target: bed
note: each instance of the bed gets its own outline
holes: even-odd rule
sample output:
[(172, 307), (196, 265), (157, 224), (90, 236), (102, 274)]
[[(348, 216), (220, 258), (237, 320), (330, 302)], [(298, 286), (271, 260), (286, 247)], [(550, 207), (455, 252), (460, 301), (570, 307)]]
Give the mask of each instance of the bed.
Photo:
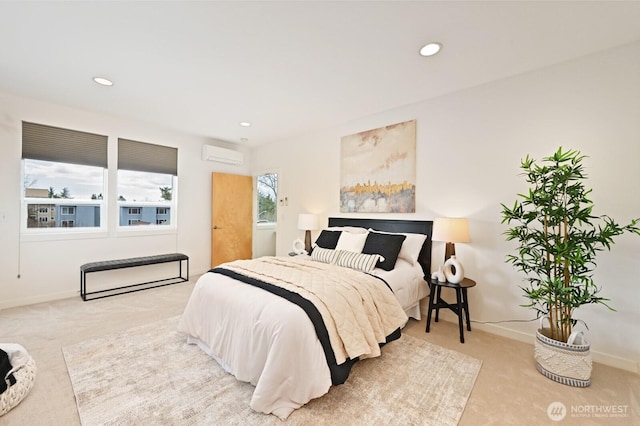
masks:
[[(250, 405), (253, 410), (286, 418), (295, 410), (311, 400), (326, 394), (331, 386), (343, 383), (347, 378), (352, 365), (359, 359), (378, 356), (383, 345), (398, 338), (409, 317), (420, 318), (419, 301), (428, 295), (428, 286), (423, 278), (430, 275), (432, 221), (329, 218), (329, 226), (320, 233), (310, 256), (265, 257), (248, 261), (229, 262), (211, 270), (198, 279), (178, 326), (179, 331), (186, 333), (188, 343), (197, 345), (239, 380), (255, 385)], [(388, 265), (396, 249), (397, 258)], [(363, 239), (367, 240), (364, 246), (357, 246)], [(376, 251), (384, 251), (387, 256), (382, 256)]]

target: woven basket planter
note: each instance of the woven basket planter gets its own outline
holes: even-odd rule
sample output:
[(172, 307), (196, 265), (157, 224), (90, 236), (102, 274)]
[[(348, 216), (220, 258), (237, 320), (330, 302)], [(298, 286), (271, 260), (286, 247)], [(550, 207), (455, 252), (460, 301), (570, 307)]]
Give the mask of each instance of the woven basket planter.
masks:
[(26, 396), (32, 388), (34, 384), (36, 373), (36, 364), (32, 357), (28, 362), (14, 373), (16, 379), (16, 383), (8, 388), (7, 390), (0, 395), (0, 416), (6, 413), (19, 404)]
[(542, 374), (550, 379), (563, 384), (576, 387), (585, 387), (590, 386), (591, 382), (592, 360), (590, 352), (590, 346), (585, 340), (582, 332), (576, 332), (571, 335), (568, 343), (561, 342), (551, 339), (544, 334), (544, 330), (538, 330), (536, 334), (536, 338), (534, 347), (535, 351), (536, 369)]

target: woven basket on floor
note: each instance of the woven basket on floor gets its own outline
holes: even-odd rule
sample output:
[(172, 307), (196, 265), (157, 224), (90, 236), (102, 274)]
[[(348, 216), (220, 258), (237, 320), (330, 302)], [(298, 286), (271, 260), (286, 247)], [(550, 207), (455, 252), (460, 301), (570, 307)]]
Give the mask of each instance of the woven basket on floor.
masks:
[(36, 374), (36, 364), (33, 358), (30, 358), (28, 362), (14, 373), (14, 377), (16, 378), (16, 383), (12, 385), (1, 394), (0, 395), (0, 416), (2, 416), (20, 403), (27, 395), (33, 386)]
[(557, 382), (576, 387), (585, 387), (590, 386), (591, 382), (592, 360), (590, 352), (590, 346), (585, 340), (582, 332), (576, 332), (571, 335), (569, 339), (569, 343), (560, 342), (549, 338), (542, 332), (544, 330), (538, 330), (536, 334), (535, 346), (535, 357), (537, 370), (548, 378)]

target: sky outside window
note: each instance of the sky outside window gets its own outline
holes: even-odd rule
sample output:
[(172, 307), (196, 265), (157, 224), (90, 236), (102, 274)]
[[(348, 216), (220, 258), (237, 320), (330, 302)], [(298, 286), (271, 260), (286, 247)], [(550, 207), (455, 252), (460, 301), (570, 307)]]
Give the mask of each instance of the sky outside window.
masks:
[(162, 198), (162, 193), (160, 188), (173, 188), (173, 175), (124, 170), (118, 170), (118, 197), (122, 197), (127, 201), (148, 201), (152, 202), (161, 201), (167, 201)]
[(24, 159), (24, 184), (25, 188), (34, 189), (44, 189), (48, 190), (52, 187), (55, 194), (60, 194), (66, 187), (70, 197), (76, 199), (91, 199), (92, 195), (98, 196), (104, 192), (104, 169), (100, 167), (71, 164), (28, 159)]
[[(25, 188), (48, 190), (52, 187), (56, 194), (60, 194), (64, 188), (68, 189), (69, 196), (74, 199), (91, 199), (93, 195), (104, 195), (104, 169), (100, 167), (26, 159), (24, 159), (24, 184)], [(118, 170), (118, 195), (129, 201), (164, 201), (159, 187), (173, 187), (173, 175), (122, 170)]]

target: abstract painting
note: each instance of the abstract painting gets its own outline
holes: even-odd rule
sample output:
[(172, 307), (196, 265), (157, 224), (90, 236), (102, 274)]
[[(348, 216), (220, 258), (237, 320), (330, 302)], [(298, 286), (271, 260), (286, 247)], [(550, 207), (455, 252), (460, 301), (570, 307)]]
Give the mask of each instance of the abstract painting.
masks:
[(347, 136), (341, 137), (341, 165), (340, 212), (415, 213), (416, 147), (416, 119)]

